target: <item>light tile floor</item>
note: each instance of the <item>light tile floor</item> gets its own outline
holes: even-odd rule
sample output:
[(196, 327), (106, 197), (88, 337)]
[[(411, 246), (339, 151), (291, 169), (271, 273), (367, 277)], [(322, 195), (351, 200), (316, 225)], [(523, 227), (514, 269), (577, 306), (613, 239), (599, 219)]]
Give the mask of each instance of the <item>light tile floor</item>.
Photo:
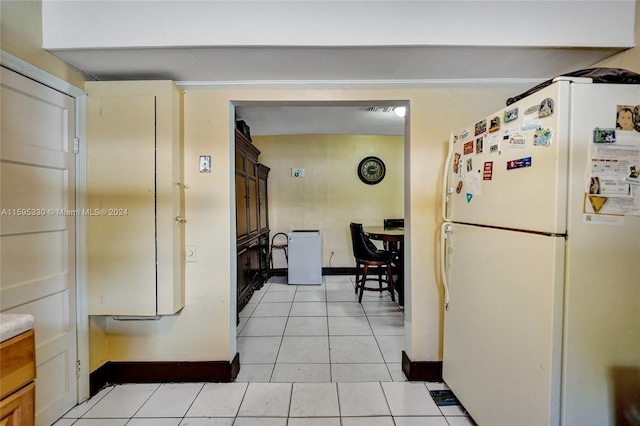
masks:
[(407, 382), (401, 368), (401, 352), (404, 346), (404, 314), (386, 293), (365, 293), (362, 304), (357, 302), (351, 277), (324, 276), (324, 284), (317, 286), (288, 286), (283, 279), (274, 278), (257, 292), (239, 316), (237, 345), (242, 368), (235, 383), (188, 383), (132, 384), (109, 386), (87, 401), (75, 407), (56, 422), (56, 426), (306, 426), (473, 426), (473, 421), (460, 406), (436, 406), (428, 391), (448, 388), (442, 383)]
[(352, 276), (323, 276), (323, 285), (288, 285), (285, 277), (275, 277), (255, 294), (239, 315), (240, 319), (237, 330), (237, 349), (240, 355), (241, 370), (236, 382), (321, 382), (364, 382), (407, 381), (401, 369), (401, 355), (404, 348), (404, 315), (402, 309), (392, 301), (388, 292), (366, 292), (362, 304), (358, 303)]

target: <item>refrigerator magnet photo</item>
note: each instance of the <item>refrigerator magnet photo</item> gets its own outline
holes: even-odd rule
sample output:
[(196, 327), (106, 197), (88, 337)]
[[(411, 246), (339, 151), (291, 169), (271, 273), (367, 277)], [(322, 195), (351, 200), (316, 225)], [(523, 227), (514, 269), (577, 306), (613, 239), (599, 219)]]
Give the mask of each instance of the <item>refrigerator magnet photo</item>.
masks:
[(477, 136), (481, 134), (486, 132), (487, 128), (487, 124), (486, 119), (480, 121), (475, 124), (475, 136)]
[(490, 124), (489, 131), (491, 133), (498, 131), (500, 129), (501, 121), (499, 117), (497, 115), (490, 120)]
[(468, 158), (466, 161), (466, 171), (468, 172), (472, 172), (473, 168), (472, 162), (472, 158)]
[(524, 113), (525, 115), (529, 115), (535, 113), (539, 111), (539, 105), (534, 105), (526, 109)]
[(635, 185), (640, 185), (640, 165), (637, 166), (633, 165), (629, 167), (629, 174), (625, 179), (626, 182)]
[(511, 170), (520, 168), (531, 167), (532, 163), (532, 159), (531, 157), (527, 157), (525, 158), (524, 158), (513, 160), (507, 162), (507, 170)]
[(546, 98), (540, 103), (538, 117), (541, 118), (549, 116), (553, 114), (554, 108), (554, 101), (550, 98)]
[(504, 115), (504, 122), (507, 123), (517, 119), (519, 110), (518, 108), (514, 108), (509, 110), (505, 110)]
[(551, 144), (553, 133), (553, 129), (544, 129), (540, 128), (536, 130), (533, 139), (533, 146), (540, 146), (549, 147)]
[(615, 129), (611, 128), (606, 128), (602, 129), (596, 127), (593, 132), (593, 143), (616, 143), (616, 136)]
[(630, 105), (617, 105), (616, 124), (616, 129), (620, 130), (631, 131), (635, 130), (634, 121), (633, 122), (634, 115), (633, 111), (634, 107)]
[(459, 136), (459, 140), (463, 140), (468, 138), (469, 136), (469, 131), (467, 130), (465, 130), (461, 132)]
[(484, 149), (484, 137), (480, 136), (482, 137), (477, 138), (475, 142), (475, 148), (476, 154), (480, 154), (483, 153)]

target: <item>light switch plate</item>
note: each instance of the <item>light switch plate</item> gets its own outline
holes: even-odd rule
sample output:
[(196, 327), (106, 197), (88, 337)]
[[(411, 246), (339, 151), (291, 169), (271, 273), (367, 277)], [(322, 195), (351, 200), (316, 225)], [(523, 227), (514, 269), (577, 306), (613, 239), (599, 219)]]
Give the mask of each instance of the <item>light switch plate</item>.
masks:
[(292, 168), (291, 176), (295, 178), (303, 178), (304, 176), (304, 168)]
[(199, 159), (200, 159), (199, 164), (199, 169), (200, 173), (211, 173), (211, 156), (207, 155), (203, 156), (200, 156)]

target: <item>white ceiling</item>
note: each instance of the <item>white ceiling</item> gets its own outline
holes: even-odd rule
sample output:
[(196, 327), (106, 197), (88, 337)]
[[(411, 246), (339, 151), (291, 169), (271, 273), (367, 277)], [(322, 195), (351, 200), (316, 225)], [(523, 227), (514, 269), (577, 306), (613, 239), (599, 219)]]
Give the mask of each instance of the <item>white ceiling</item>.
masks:
[(236, 107), (236, 117), (245, 121), (250, 127), (252, 135), (315, 134), (365, 134), (388, 135), (404, 135), (404, 119), (395, 114), (390, 106), (334, 106), (268, 106)]
[[(241, 1), (75, 1), (43, 0), (43, 46), (54, 54), (97, 80), (170, 79), (185, 85), (270, 84), (294, 83), (321, 84), (371, 83), (376, 84), (430, 84), (444, 82), (520, 81), (535, 84), (558, 75), (588, 67), (633, 45), (635, 2), (630, 0), (498, 1), (433, 0), (429, 1)], [(353, 105), (348, 107), (270, 105), (237, 107), (236, 113), (250, 125), (252, 134), (332, 133), (404, 134), (404, 121), (390, 112), (366, 112), (367, 105)]]

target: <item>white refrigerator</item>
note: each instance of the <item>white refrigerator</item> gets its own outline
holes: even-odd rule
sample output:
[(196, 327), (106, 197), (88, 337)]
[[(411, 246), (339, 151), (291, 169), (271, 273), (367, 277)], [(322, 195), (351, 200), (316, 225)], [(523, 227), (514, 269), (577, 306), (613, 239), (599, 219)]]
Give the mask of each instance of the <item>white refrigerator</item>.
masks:
[(322, 235), (320, 230), (294, 230), (288, 234), (288, 284), (305, 285), (322, 284)]
[(616, 379), (625, 368), (637, 372), (640, 365), (640, 191), (634, 170), (640, 170), (640, 122), (634, 130), (616, 129), (617, 111), (628, 105), (640, 110), (640, 85), (591, 84), (589, 79), (560, 79), (545, 88), (451, 135), (443, 189), (442, 268), (445, 299), (443, 350), (443, 379), (479, 425), (614, 425), (621, 396)]

